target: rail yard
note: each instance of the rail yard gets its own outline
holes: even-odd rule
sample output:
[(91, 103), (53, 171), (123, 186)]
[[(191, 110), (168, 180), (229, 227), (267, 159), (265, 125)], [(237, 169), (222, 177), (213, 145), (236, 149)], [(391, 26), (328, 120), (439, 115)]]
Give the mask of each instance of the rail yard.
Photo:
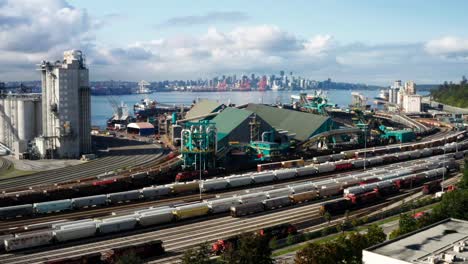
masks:
[(97, 159), (73, 166), (0, 181), (0, 263), (114, 263), (122, 256), (133, 251), (150, 263), (176, 262), (184, 251), (206, 241), (213, 243), (212, 254), (218, 255), (243, 232), (275, 233), (278, 239), (324, 226), (324, 215), (329, 214), (332, 221), (339, 221), (344, 217), (359, 217), (391, 208), (405, 199), (414, 199), (453, 187), (454, 178), (468, 153), (467, 132), (449, 127), (436, 127), (420, 123), (405, 115), (354, 109), (352, 113), (329, 108), (333, 105), (317, 103), (322, 99), (301, 94), (299, 104), (281, 106), (257, 104), (237, 106), (202, 100), (181, 112), (167, 113), (168, 109), (179, 111), (177, 107), (139, 108), (137, 121), (124, 132), (125, 125), (114, 120), (105, 135), (94, 136)]
[[(90, 258), (105, 251), (130, 245), (149, 246), (140, 244), (145, 241), (162, 241), (165, 250), (174, 254), (204, 241), (213, 241), (241, 233), (279, 224), (291, 223), (303, 228), (320, 224), (323, 210), (338, 215), (345, 210), (352, 210), (353, 214), (366, 213), (420, 190), (422, 185), (446, 177), (458, 170), (458, 160), (463, 159), (468, 147), (464, 132), (443, 133), (441, 138), (434, 136), (418, 143), (401, 144), (349, 151), (298, 162), (294, 160), (273, 165), (260, 165), (256, 172), (243, 173), (203, 180), (149, 186), (121, 192), (105, 192), (113, 188), (99, 190), (99, 194), (88, 196), (76, 192), (65, 199), (54, 199), (50, 195), (46, 202), (29, 203), (18, 194), (31, 195), (20, 190), (13, 191), (14, 200), (7, 190), (1, 198), (5, 205), (15, 200), (17, 205), (5, 206), (0, 209), (0, 216), (4, 219), (0, 227), (6, 253), (0, 255), (0, 262), (17, 263), (30, 263), (31, 258), (38, 262), (66, 263), (72, 259)], [(114, 183), (126, 178), (126, 190), (130, 186), (139, 187), (128, 181), (138, 173), (150, 176), (149, 170), (122, 175), (90, 180), (91, 185), (97, 187), (96, 182)], [(159, 166), (172, 166), (174, 158), (160, 162)], [(40, 185), (40, 193), (45, 196), (44, 188), (49, 190), (54, 186)], [(159, 261), (164, 262), (174, 257), (161, 256)], [(83, 183), (64, 182), (64, 186)], [(156, 174), (165, 172), (159, 167)]]

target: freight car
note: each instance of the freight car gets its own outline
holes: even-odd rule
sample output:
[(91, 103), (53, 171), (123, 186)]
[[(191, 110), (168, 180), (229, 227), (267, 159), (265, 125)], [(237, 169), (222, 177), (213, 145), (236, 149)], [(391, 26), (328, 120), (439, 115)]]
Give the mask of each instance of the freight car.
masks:
[(237, 206), (231, 206), (230, 211), (232, 217), (239, 217), (262, 212), (265, 210), (264, 206), (262, 202), (254, 202), (254, 203), (235, 205)]
[(441, 188), (441, 180), (433, 180), (435, 181), (431, 181), (424, 184), (422, 189), (422, 193), (426, 195), (428, 194), (435, 193), (435, 192), (440, 190)]
[[(318, 173), (319, 169), (325, 171), (338, 166), (333, 163), (324, 163), (324, 164), (255, 173), (250, 173), (206, 180), (200, 182), (196, 181), (181, 183), (175, 183), (162, 186), (152, 186), (137, 190), (84, 197), (24, 205), (20, 207), (13, 206), (0, 208), (0, 219), (24, 216), (38, 215), (53, 212), (59, 212), (97, 206), (101, 206), (130, 201), (149, 199), (155, 199), (165, 196), (193, 192), (201, 190), (202, 192), (217, 191), (252, 185), (258, 183), (265, 183), (297, 177), (306, 176), (312, 176)], [(294, 193), (317, 190), (320, 197), (339, 195), (343, 189), (356, 184), (365, 184), (396, 177), (443, 166), (451, 170), (458, 170), (458, 165), (453, 158), (462, 158), (466, 151), (458, 153), (449, 153), (445, 156), (436, 156), (415, 162), (415, 166), (405, 167), (398, 165), (392, 165), (386, 169), (369, 170), (365, 173), (359, 173), (344, 177), (330, 180), (315, 182), (309, 182), (287, 186)], [(414, 177), (410, 180), (403, 178), (396, 182), (399, 188), (403, 186), (420, 184), (425, 175), (421, 173), (421, 177)], [(358, 159), (350, 162), (357, 168), (363, 165), (364, 161)], [(397, 170), (397, 172), (390, 173), (386, 170)], [(335, 164), (343, 164), (342, 160)], [(30, 206), (34, 207), (31, 212)]]

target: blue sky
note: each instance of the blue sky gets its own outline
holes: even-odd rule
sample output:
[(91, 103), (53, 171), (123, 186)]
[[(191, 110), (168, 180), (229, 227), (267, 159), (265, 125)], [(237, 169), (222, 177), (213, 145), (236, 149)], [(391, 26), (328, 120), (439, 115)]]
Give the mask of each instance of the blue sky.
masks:
[[(468, 2), (464, 1), (424, 1), (420, 0), (408, 1), (399, 0), (387, 1), (380, 0), (364, 1), (338, 1), (334, 0), (312, 1), (298, 0), (284, 1), (247, 1), (243, 0), (233, 1), (159, 1), (145, 0), (141, 1), (109, 0), (96, 1), (92, 0), (72, 0), (71, 3), (79, 7), (88, 9), (90, 13), (101, 17), (111, 14), (119, 14), (123, 16), (113, 22), (113, 26), (102, 29), (100, 33), (109, 44), (116, 43), (132, 43), (135, 39), (150, 40), (156, 36), (165, 37), (182, 33), (200, 34), (206, 31), (207, 26), (216, 26), (223, 30), (227, 30), (240, 25), (253, 25), (270, 24), (277, 25), (286, 30), (305, 36), (320, 34), (331, 34), (343, 42), (363, 41), (374, 44), (392, 42), (419, 42), (447, 35), (455, 35), (467, 37), (468, 31), (463, 25), (468, 25), (468, 17), (466, 13)], [(248, 15), (248, 19), (231, 23), (210, 23), (180, 27), (155, 28), (154, 26), (163, 23), (170, 18), (199, 15), (203, 15), (213, 12), (231, 12), (234, 11), (242, 12)]]
[(149, 80), (208, 78), (221, 74), (238, 74), (254, 72), (260, 74), (274, 73), (282, 69), (310, 78), (321, 80), (329, 77), (333, 80), (388, 85), (393, 79), (414, 80), (418, 83), (437, 83), (447, 80), (457, 81), (468, 72), (468, 30), (467, 1), (394, 1), (375, 0), (371, 1), (302, 1), (198, 1), (50, 0), (0, 0), (0, 80), (37, 79), (37, 74), (34, 70), (35, 65), (42, 60), (56, 60), (61, 58), (64, 50), (75, 48), (85, 51), (93, 80), (121, 79), (132, 80), (144, 79)]

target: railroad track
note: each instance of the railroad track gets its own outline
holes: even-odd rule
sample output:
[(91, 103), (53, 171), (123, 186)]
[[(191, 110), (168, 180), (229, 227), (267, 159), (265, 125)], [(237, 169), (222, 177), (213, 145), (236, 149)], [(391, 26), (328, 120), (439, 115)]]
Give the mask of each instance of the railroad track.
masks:
[[(77, 245), (69, 247), (53, 249), (49, 251), (39, 252), (36, 250), (26, 251), (21, 253), (0, 255), (0, 262), (12, 264), (26, 263), (37, 263), (50, 259), (54, 259), (67, 256), (81, 255), (86, 252), (99, 252), (116, 246), (125, 244), (158, 239), (162, 239), (165, 244), (166, 249), (170, 251), (176, 241), (182, 242), (186, 239), (195, 235), (200, 238), (207, 238), (207, 235), (214, 239), (231, 235), (241, 231), (245, 232), (251, 230), (256, 230), (259, 226), (267, 224), (272, 224), (280, 222), (289, 222), (295, 219), (300, 219), (314, 217), (318, 217), (320, 204), (311, 204), (277, 212), (270, 213), (248, 218), (233, 218), (229, 216), (206, 220), (196, 219), (182, 226), (162, 226), (158, 228), (152, 228), (147, 232), (138, 234), (134, 234), (124, 237), (115, 237), (109, 240), (105, 240), (82, 245)], [(33, 259), (34, 262), (29, 262)]]
[[(31, 186), (35, 188), (43, 186), (48, 183), (48, 184), (55, 183), (65, 183), (82, 178), (83, 178), (83, 171), (76, 166), (71, 166), (61, 170), (65, 171), (69, 169), (69, 171), (66, 176), (58, 177), (59, 181), (57, 181), (57, 176), (51, 175), (54, 171), (45, 172), (31, 175), (19, 178), (8, 180), (0, 181), (0, 190), (6, 191), (25, 190), (24, 186)], [(450, 131), (445, 130), (438, 133), (424, 138), (421, 142), (432, 140), (434, 138), (442, 138), (451, 134), (453, 134), (456, 132)], [(87, 177), (94, 176), (101, 174), (105, 172), (110, 171), (108, 163), (106, 164), (94, 169), (95, 171), (100, 172), (93, 175), (88, 173)], [(150, 168), (158, 163), (159, 158), (158, 158), (152, 162), (148, 161), (142, 162), (138, 165), (142, 165), (146, 163), (147, 166), (140, 166), (139, 169)], [(378, 146), (371, 149), (377, 150), (388, 147), (386, 146)], [(408, 145), (413, 143), (406, 143), (404, 144), (393, 144), (404, 146)], [(67, 184), (59, 185), (63, 187), (67, 187)], [(31, 176), (36, 178), (31, 181)], [(136, 165), (135, 161), (134, 163), (129, 165)], [(361, 149), (357, 149), (356, 151), (363, 150)], [(83, 166), (87, 164), (85, 164), (77, 166)], [(76, 171), (77, 168), (80, 171)], [(86, 163), (91, 164), (92, 162)], [(44, 180), (45, 176), (47, 179)]]
[(0, 190), (4, 191), (9, 189), (13, 190), (17, 188), (26, 189), (25, 186), (39, 186), (48, 184), (52, 184), (69, 181), (95, 176), (110, 171), (127, 167), (133, 167), (145, 164), (150, 165), (160, 159), (162, 155), (162, 151), (157, 154), (145, 154), (130, 156), (110, 156), (102, 158), (82, 164), (55, 170), (42, 172), (6, 180), (0, 181)]
[[(257, 230), (262, 227), (271, 226), (283, 223), (299, 223), (320, 221), (321, 217), (318, 210), (323, 201), (298, 205), (292, 207), (244, 218), (235, 218), (228, 216), (211, 219), (195, 219), (181, 224), (185, 225), (167, 225), (143, 230), (139, 233), (131, 232), (126, 236), (122, 238), (122, 234), (113, 236), (108, 239), (100, 241), (94, 241), (90, 240), (82, 242), (89, 244), (74, 245), (70, 245), (60, 248), (57, 246), (47, 248), (25, 251), (18, 253), (0, 255), (0, 262), (12, 264), (33, 263), (39, 263), (43, 261), (67, 257), (78, 256), (85, 253), (98, 252), (121, 245), (159, 239), (163, 240), (166, 251), (174, 253), (178, 253), (187, 248), (192, 247), (204, 241), (213, 241), (220, 238), (224, 238), (245, 232), (249, 232)], [(375, 206), (360, 210), (367, 212), (375, 210)], [(389, 202), (385, 202), (376, 206), (384, 206)], [(351, 215), (361, 212), (362, 211), (354, 211)]]
[[(170, 205), (196, 201), (199, 201), (199, 193), (195, 194), (191, 194), (181, 195), (162, 199), (154, 201), (146, 201), (120, 204), (115, 206), (99, 207), (76, 211), (65, 212), (39, 217), (23, 219), (15, 219), (0, 221), (0, 233), (6, 234), (16, 232), (26, 225), (30, 225), (64, 219), (71, 220), (76, 220), (93, 217), (100, 217), (113, 214), (112, 213), (122, 214), (152, 206), (157, 206)], [(244, 194), (248, 192), (257, 192), (270, 190), (285, 187), (291, 184), (296, 184), (313, 180), (313, 181), (317, 181), (332, 177), (342, 177), (364, 171), (364, 169), (360, 169), (348, 172), (336, 173), (335, 172), (316, 177), (306, 177), (290, 179), (279, 183), (272, 184), (251, 188), (243, 188), (227, 190), (219, 192), (207, 193), (202, 193), (202, 200), (214, 198), (216, 195), (220, 197), (229, 197), (238, 194)], [(419, 160), (413, 160), (397, 163), (401, 166), (411, 163), (414, 164)], [(387, 168), (396, 165), (394, 164), (396, 163), (376, 167), (374, 168)]]

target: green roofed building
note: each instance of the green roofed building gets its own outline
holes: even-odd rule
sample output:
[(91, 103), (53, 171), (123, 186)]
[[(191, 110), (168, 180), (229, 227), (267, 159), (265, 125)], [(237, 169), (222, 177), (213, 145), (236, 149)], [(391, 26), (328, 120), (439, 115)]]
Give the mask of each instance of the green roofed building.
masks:
[[(251, 139), (250, 130), (251, 128), (250, 123), (254, 114), (253, 112), (247, 110), (234, 108), (228, 108), (225, 109), (215, 117), (211, 120), (216, 124), (217, 132), (218, 149), (221, 149), (229, 144), (229, 142), (250, 143)], [(271, 130), (271, 126), (266, 122), (257, 116), (255, 118), (259, 125), (258, 129), (260, 136), (263, 132)]]
[(198, 118), (196, 117), (201, 117), (208, 114), (217, 112), (218, 111), (225, 107), (225, 105), (214, 101), (203, 99), (202, 99), (193, 106), (186, 114), (185, 119), (188, 119), (194, 122), (205, 118)]
[(309, 138), (317, 134), (328, 131), (335, 128), (335, 125), (331, 118), (325, 116), (285, 109), (259, 104), (249, 104), (245, 109), (254, 113), (266, 122), (276, 130), (288, 131), (288, 134), (292, 135), (292, 138), (300, 142), (305, 141)]

